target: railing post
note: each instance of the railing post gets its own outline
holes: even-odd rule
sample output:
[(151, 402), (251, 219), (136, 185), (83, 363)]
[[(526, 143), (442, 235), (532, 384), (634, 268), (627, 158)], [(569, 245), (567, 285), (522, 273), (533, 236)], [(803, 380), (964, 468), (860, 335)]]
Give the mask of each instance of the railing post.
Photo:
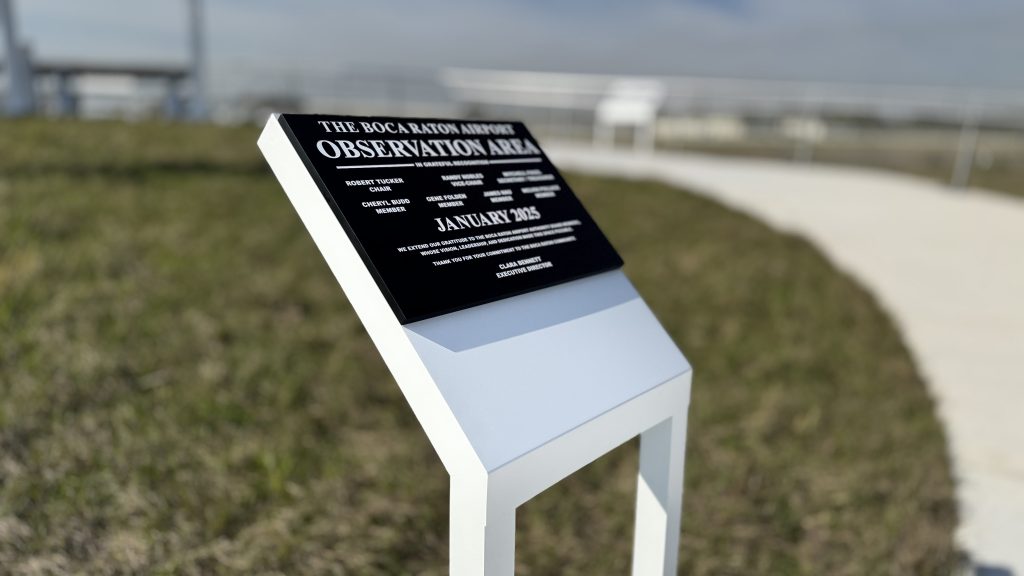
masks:
[(963, 118), (950, 185), (955, 188), (964, 188), (968, 186), (974, 163), (979, 136), (978, 117), (978, 111), (973, 102), (968, 102), (964, 109)]

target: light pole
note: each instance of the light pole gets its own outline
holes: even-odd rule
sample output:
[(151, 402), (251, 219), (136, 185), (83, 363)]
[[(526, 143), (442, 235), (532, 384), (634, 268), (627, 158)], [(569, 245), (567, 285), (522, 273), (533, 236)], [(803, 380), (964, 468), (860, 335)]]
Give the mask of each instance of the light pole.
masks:
[(202, 4), (201, 0), (187, 0), (189, 15), (189, 31), (190, 73), (191, 89), (188, 104), (188, 115), (191, 120), (198, 121), (206, 120), (209, 114), (207, 95), (205, 60), (205, 40), (204, 36)]
[(34, 94), (32, 84), (32, 77), (27, 48), (19, 43), (15, 24), (13, 0), (0, 0), (0, 25), (3, 29), (6, 53), (6, 69), (8, 80), (7, 92), (5, 102), (6, 113), (11, 116), (19, 116), (31, 114), (35, 110)]

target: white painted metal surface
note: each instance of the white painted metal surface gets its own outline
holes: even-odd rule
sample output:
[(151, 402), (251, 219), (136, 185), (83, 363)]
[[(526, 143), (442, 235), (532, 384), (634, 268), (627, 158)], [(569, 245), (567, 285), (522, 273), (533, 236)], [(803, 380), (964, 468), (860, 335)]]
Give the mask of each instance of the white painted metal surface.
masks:
[(691, 376), (690, 366), (621, 272), (611, 272), (408, 325), (401, 326), (274, 116), (259, 139), (259, 146), (373, 340), (451, 476), (450, 568), (453, 575), (511, 576), (514, 569), (515, 509), (533, 496), (631, 438), (641, 435), (641, 458), (637, 498), (634, 576), (675, 574), (680, 522), (686, 422)]
[[(689, 369), (686, 361), (621, 272), (617, 271), (406, 326), (406, 332), (487, 471), (493, 470)], [(493, 326), (505, 326), (507, 331), (494, 341)], [(480, 339), (477, 344), (463, 341), (468, 334)]]

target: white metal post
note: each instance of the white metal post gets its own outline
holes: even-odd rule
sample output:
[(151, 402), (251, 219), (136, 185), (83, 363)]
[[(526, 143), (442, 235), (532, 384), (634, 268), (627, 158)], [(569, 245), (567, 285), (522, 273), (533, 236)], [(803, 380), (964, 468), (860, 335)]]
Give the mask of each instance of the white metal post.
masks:
[(515, 561), (515, 506), (489, 497), (487, 478), (467, 479), (454, 474), (451, 478), (450, 505), (450, 531), (449, 548), (451, 576), (513, 576)]
[(969, 182), (974, 163), (979, 136), (978, 117), (977, 109), (973, 102), (969, 102), (965, 107), (963, 115), (963, 121), (960, 133), (951, 181), (951, 186), (955, 188), (966, 188)]
[(57, 78), (57, 102), (58, 114), (65, 117), (73, 117), (77, 115), (78, 109), (78, 98), (74, 91), (73, 80), (72, 76), (67, 73), (60, 73)]
[(13, 5), (11, 0), (0, 0), (0, 25), (3, 29), (6, 57), (6, 67), (8, 82), (5, 107), (8, 115), (15, 116), (30, 114), (34, 112), (35, 106), (31, 69), (28, 49), (19, 42), (18, 38)]
[(600, 118), (595, 117), (593, 129), (593, 143), (595, 147), (601, 147), (610, 149), (614, 148), (615, 136), (616, 127), (612, 124), (604, 122)]
[(656, 117), (645, 123), (638, 123), (635, 128), (634, 137), (634, 151), (641, 153), (653, 153), (656, 147), (657, 129), (657, 119)]
[(163, 105), (164, 117), (175, 121), (184, 117), (184, 108), (180, 91), (179, 81), (171, 77), (167, 82)]
[(811, 88), (809, 92), (804, 96), (803, 110), (799, 117), (802, 125), (796, 136), (793, 158), (795, 162), (810, 162), (814, 160), (815, 145), (817, 137), (815, 123), (822, 121), (822, 115), (818, 113), (820, 99), (817, 95), (815, 89)]
[(679, 535), (680, 531), (687, 419), (686, 405), (679, 413), (641, 434), (640, 460), (638, 484), (632, 572), (633, 576), (674, 576), (677, 572)]
[(188, 103), (189, 118), (193, 120), (205, 120), (208, 116), (207, 94), (205, 60), (205, 48), (203, 24), (203, 16), (201, 0), (188, 0), (189, 18), (190, 75), (191, 85), (191, 91)]

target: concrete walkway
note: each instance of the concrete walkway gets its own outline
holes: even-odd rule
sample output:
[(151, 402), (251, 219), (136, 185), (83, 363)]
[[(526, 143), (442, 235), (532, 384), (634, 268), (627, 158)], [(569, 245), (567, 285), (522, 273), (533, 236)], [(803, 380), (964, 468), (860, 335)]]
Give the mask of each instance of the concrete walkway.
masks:
[(924, 179), (877, 171), (771, 161), (672, 154), (638, 155), (562, 145), (547, 146), (551, 158), (563, 169), (608, 175), (654, 179), (692, 190), (753, 216), (773, 226), (808, 238), (835, 263), (871, 290), (898, 324), (933, 394), (949, 435), (961, 509), (960, 544), (970, 555), (979, 574), (1024, 574), (1024, 201), (982, 191), (960, 192)]

